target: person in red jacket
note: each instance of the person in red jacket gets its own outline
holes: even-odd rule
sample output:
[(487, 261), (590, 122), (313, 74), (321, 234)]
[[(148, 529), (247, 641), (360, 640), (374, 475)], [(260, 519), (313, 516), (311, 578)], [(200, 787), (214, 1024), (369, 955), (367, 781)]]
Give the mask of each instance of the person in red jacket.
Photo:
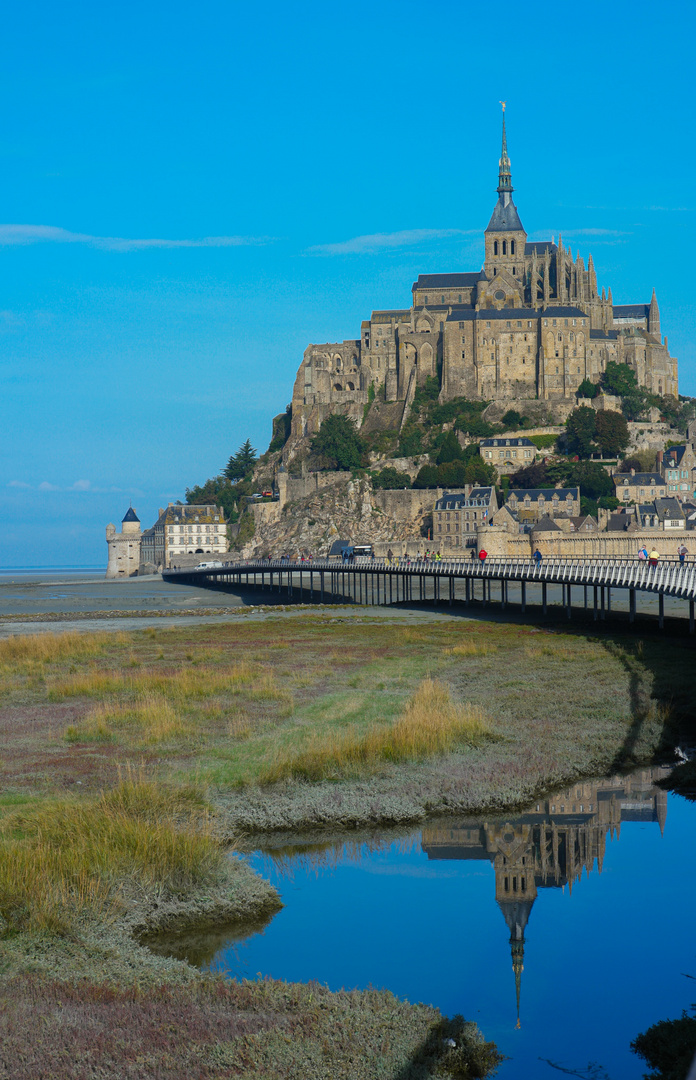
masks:
[(487, 552), (483, 547), (479, 552), (478, 556), (481, 563), (481, 564), (485, 563), (485, 561), (487, 557)]

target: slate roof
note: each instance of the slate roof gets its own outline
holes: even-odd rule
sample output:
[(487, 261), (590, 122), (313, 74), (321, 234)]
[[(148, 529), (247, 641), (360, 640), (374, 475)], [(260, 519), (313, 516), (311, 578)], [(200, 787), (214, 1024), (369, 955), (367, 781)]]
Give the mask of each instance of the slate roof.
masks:
[(665, 485), (665, 481), (658, 473), (640, 473), (636, 472), (634, 476), (629, 473), (620, 473), (614, 475), (614, 479), (617, 486), (623, 486), (628, 480), (628, 484), (632, 486), (639, 485), (645, 486), (650, 485)]
[(673, 464), (675, 467), (679, 465), (686, 451), (686, 445), (681, 445), (679, 446), (674, 446), (665, 451), (664, 458), (664, 465), (667, 467), (674, 467), (670, 464), (674, 458)]
[(435, 289), (440, 288), (455, 288), (457, 287), (468, 288), (472, 287), (485, 276), (480, 272), (453, 273), (443, 274), (421, 274), (413, 285), (411, 290), (431, 288)]
[(477, 311), (469, 307), (463, 307), (453, 306), (451, 312), (448, 316), (447, 321), (481, 321), (517, 319), (537, 320), (541, 315), (533, 308), (525, 308), (519, 309), (511, 308), (499, 310), (495, 309), (485, 309)]
[(626, 305), (613, 306), (613, 318), (647, 318), (649, 314), (650, 305), (640, 304)]
[(534, 447), (535, 445), (530, 439), (525, 437), (519, 438), (504, 438), (490, 438), (481, 440), (479, 445), (486, 447), (498, 447), (515, 446)]
[(606, 332), (595, 329), (590, 329), (590, 339), (593, 340), (595, 339), (606, 340), (610, 339), (615, 341), (618, 337), (618, 331), (612, 331)]
[(544, 318), (561, 316), (562, 317), (570, 316), (575, 317), (590, 318), (587, 314), (575, 306), (562, 306), (558, 307), (550, 306), (543, 310), (543, 314)]
[(685, 514), (681, 505), (677, 499), (672, 497), (656, 498), (654, 503), (655, 511), (661, 520), (685, 520)]
[(540, 495), (547, 501), (552, 500), (554, 495), (558, 496), (559, 500), (565, 500), (569, 494), (575, 499), (579, 499), (580, 495), (580, 491), (578, 487), (572, 487), (570, 488), (553, 488), (539, 489), (535, 488), (527, 489), (511, 489), (508, 496), (508, 501), (513, 496), (519, 501), (524, 501), (525, 496), (529, 496), (532, 501), (537, 501)]
[(511, 197), (505, 206), (502, 195), (496, 205), (489, 223), (485, 232), (505, 231), (504, 232), (516, 230), (524, 231), (518, 212)]
[(552, 253), (556, 252), (558, 249), (556, 244), (551, 241), (542, 241), (538, 242), (530, 242), (525, 244), (525, 255), (531, 255), (536, 250), (537, 254), (543, 254), (547, 249)]
[(489, 485), (488, 487), (473, 487), (469, 495), (463, 492), (457, 493), (449, 493), (445, 492), (441, 498), (436, 501), (435, 510), (450, 509), (460, 509), (463, 507), (479, 506), (488, 507), (490, 503), (492, 494), (492, 489)]
[(122, 522), (140, 522), (135, 511), (131, 506), (123, 517)]
[(533, 527), (531, 531), (534, 534), (541, 532), (552, 532), (550, 531), (558, 532), (562, 531), (556, 523), (548, 515), (544, 515)]

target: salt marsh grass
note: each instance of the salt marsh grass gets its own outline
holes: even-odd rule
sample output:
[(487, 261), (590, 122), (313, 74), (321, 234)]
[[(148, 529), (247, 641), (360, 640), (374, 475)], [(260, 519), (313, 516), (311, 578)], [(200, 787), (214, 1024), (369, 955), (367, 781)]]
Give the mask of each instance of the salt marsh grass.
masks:
[(449, 648), (444, 649), (444, 655), (457, 657), (486, 656), (491, 654), (497, 651), (498, 646), (474, 640), (470, 640)]
[(130, 644), (132, 640), (131, 636), (124, 633), (117, 634), (67, 632), (58, 634), (47, 633), (34, 635), (17, 635), (0, 641), (0, 664), (14, 663), (24, 661), (52, 662), (74, 659), (82, 659), (99, 654), (108, 646)]
[(119, 902), (120, 891), (128, 882), (164, 893), (180, 893), (212, 880), (222, 865), (223, 852), (215, 839), (200, 795), (170, 789), (130, 772), (112, 790), (97, 797), (56, 799), (8, 813), (0, 818), (0, 922), (14, 929), (66, 931), (84, 911), (103, 912)]
[(172, 700), (185, 701), (210, 697), (224, 693), (234, 692), (251, 684), (267, 685), (270, 676), (262, 676), (258, 669), (244, 661), (225, 669), (201, 667), (183, 667), (172, 672), (147, 670), (137, 674), (128, 674), (118, 671), (91, 670), (87, 672), (78, 672), (56, 680), (49, 688), (48, 697), (51, 702), (74, 697), (100, 697), (120, 693), (143, 694), (157, 694)]
[(64, 731), (67, 742), (83, 742), (87, 741), (106, 742), (119, 741), (125, 736), (146, 744), (157, 744), (187, 737), (192, 733), (192, 726), (180, 716), (165, 698), (154, 696), (147, 696), (129, 704), (103, 704), (92, 710), (79, 724), (71, 725)]
[(295, 753), (285, 751), (277, 752), (275, 759), (261, 772), (261, 783), (270, 783), (290, 777), (320, 780), (336, 774), (364, 769), (382, 762), (398, 762), (416, 760), (450, 752), (462, 743), (477, 744), (490, 732), (484, 713), (479, 707), (454, 702), (447, 687), (431, 679), (424, 679), (393, 725), (373, 725), (366, 731), (344, 728), (312, 735), (301, 750)]

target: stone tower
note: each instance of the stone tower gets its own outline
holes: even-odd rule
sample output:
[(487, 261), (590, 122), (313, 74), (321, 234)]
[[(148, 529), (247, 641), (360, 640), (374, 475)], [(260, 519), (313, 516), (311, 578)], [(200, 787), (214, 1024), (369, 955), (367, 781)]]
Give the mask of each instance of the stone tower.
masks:
[(126, 578), (137, 574), (140, 561), (142, 536), (140, 522), (134, 509), (131, 505), (122, 520), (122, 531), (117, 533), (114, 525), (110, 522), (106, 528), (106, 539), (108, 547), (108, 561), (106, 573), (106, 579)]

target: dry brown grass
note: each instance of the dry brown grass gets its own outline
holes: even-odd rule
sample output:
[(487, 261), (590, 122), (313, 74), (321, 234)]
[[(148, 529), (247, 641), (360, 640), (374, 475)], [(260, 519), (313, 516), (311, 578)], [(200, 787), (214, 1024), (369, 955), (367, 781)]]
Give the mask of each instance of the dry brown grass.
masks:
[(74, 631), (57, 634), (47, 633), (32, 635), (17, 635), (0, 641), (0, 664), (12, 663), (24, 661), (52, 662), (71, 659), (81, 659), (101, 653), (106, 646), (129, 644), (133, 641), (130, 635), (123, 633), (82, 633)]
[(48, 929), (64, 932), (85, 909), (96, 913), (118, 903), (123, 882), (168, 893), (180, 893), (212, 879), (222, 864), (223, 852), (214, 838), (203, 801), (196, 792), (170, 790), (129, 772), (114, 789), (95, 798), (60, 798), (35, 807), (11, 813), (0, 819), (0, 924), (13, 929)]
[(152, 695), (142, 698), (131, 704), (104, 704), (90, 711), (80, 723), (68, 726), (65, 732), (67, 742), (81, 742), (86, 741), (109, 742), (118, 741), (123, 734), (139, 742), (152, 745), (190, 736), (193, 730), (191, 724), (183, 719), (166, 699)]
[(241, 662), (224, 669), (201, 667), (189, 667), (179, 668), (172, 672), (148, 670), (135, 674), (128, 674), (118, 671), (107, 671), (93, 670), (82, 673), (75, 673), (54, 681), (49, 689), (48, 698), (52, 701), (73, 697), (102, 697), (119, 693), (130, 693), (138, 695), (155, 694), (174, 700), (183, 701), (206, 698), (225, 693), (233, 693), (243, 687), (254, 685), (262, 689), (273, 676), (260, 674), (259, 669), (245, 662)]
[(457, 657), (486, 656), (491, 654), (497, 651), (498, 646), (476, 641), (467, 641), (452, 647), (444, 649), (444, 655)]
[(463, 743), (477, 743), (489, 733), (488, 725), (481, 709), (466, 703), (460, 704), (453, 702), (448, 687), (431, 679), (424, 679), (400, 716), (392, 726), (374, 725), (366, 731), (339, 730), (311, 737), (303, 749), (298, 752), (280, 752), (262, 772), (260, 779), (262, 783), (271, 783), (290, 777), (319, 780), (338, 774), (363, 769), (380, 762), (414, 760), (448, 753)]

